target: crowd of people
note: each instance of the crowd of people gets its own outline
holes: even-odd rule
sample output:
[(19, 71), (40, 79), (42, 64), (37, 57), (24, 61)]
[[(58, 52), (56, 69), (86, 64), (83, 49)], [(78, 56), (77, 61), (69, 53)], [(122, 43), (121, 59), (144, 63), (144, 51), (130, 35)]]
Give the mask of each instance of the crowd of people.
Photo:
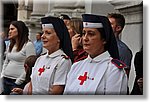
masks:
[[(36, 39), (33, 43), (28, 37), (29, 33), (29, 29), (23, 21), (12, 21), (10, 24), (8, 33), (9, 45), (7, 45), (3, 42), (5, 48), (3, 52), (4, 58), (3, 69), (2, 67), (1, 77), (3, 85), (3, 90), (2, 95), (18, 95), (22, 94), (27, 95), (60, 95), (96, 95), (94, 94), (103, 95), (143, 95), (143, 63), (138, 63), (139, 59), (142, 60), (143, 49), (139, 52), (136, 55), (134, 64), (136, 69), (137, 74), (132, 92), (129, 92), (128, 83), (132, 57), (133, 57), (132, 52), (126, 44), (120, 40), (120, 35), (124, 28), (125, 24), (125, 20), (124, 16), (118, 13), (112, 13), (107, 16), (88, 14), (82, 14), (82, 18), (70, 18), (68, 15), (62, 14), (58, 17), (49, 16), (41, 18), (41, 32), (37, 32)], [(42, 54), (43, 48), (47, 51), (45, 54)]]

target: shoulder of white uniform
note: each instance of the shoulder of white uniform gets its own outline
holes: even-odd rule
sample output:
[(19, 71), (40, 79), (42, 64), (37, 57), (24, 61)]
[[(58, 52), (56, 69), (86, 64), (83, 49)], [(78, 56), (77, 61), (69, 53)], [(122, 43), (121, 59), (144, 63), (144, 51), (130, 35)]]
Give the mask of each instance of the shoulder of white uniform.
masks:
[(112, 58), (111, 63), (114, 64), (117, 68), (122, 69), (126, 67), (126, 64), (121, 61), (117, 59), (113, 59)]
[(70, 57), (64, 54), (63, 54), (60, 56), (66, 59), (70, 59)]

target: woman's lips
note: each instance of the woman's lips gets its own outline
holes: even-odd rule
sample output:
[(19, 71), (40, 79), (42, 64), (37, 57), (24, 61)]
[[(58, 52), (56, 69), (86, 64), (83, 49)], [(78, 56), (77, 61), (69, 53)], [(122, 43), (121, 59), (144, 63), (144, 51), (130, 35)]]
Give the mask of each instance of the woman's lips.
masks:
[(43, 44), (47, 43), (49, 41), (43, 41)]
[(85, 46), (90, 46), (90, 44), (82, 44)]

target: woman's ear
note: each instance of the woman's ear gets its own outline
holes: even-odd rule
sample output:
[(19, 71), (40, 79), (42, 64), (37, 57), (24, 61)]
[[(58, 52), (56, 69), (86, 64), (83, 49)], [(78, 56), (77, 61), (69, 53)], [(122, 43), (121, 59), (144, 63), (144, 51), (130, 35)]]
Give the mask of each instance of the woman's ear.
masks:
[(60, 40), (57, 40), (58, 43), (60, 43)]
[(24, 64), (25, 71), (27, 72), (27, 71), (29, 67), (27, 64)]
[(122, 27), (121, 26), (117, 26), (116, 29), (116, 31), (121, 31)]
[(105, 41), (103, 42), (104, 46), (107, 42)]
[(107, 43), (105, 39), (103, 39), (103, 44), (105, 45)]

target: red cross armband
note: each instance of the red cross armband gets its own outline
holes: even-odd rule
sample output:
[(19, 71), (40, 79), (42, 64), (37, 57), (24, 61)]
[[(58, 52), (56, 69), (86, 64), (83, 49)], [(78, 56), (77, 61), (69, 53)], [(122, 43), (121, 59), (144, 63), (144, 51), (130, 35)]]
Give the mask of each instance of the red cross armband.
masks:
[(126, 68), (126, 64), (121, 61), (117, 59), (112, 59), (111, 61), (116, 67), (120, 69), (125, 68)]

